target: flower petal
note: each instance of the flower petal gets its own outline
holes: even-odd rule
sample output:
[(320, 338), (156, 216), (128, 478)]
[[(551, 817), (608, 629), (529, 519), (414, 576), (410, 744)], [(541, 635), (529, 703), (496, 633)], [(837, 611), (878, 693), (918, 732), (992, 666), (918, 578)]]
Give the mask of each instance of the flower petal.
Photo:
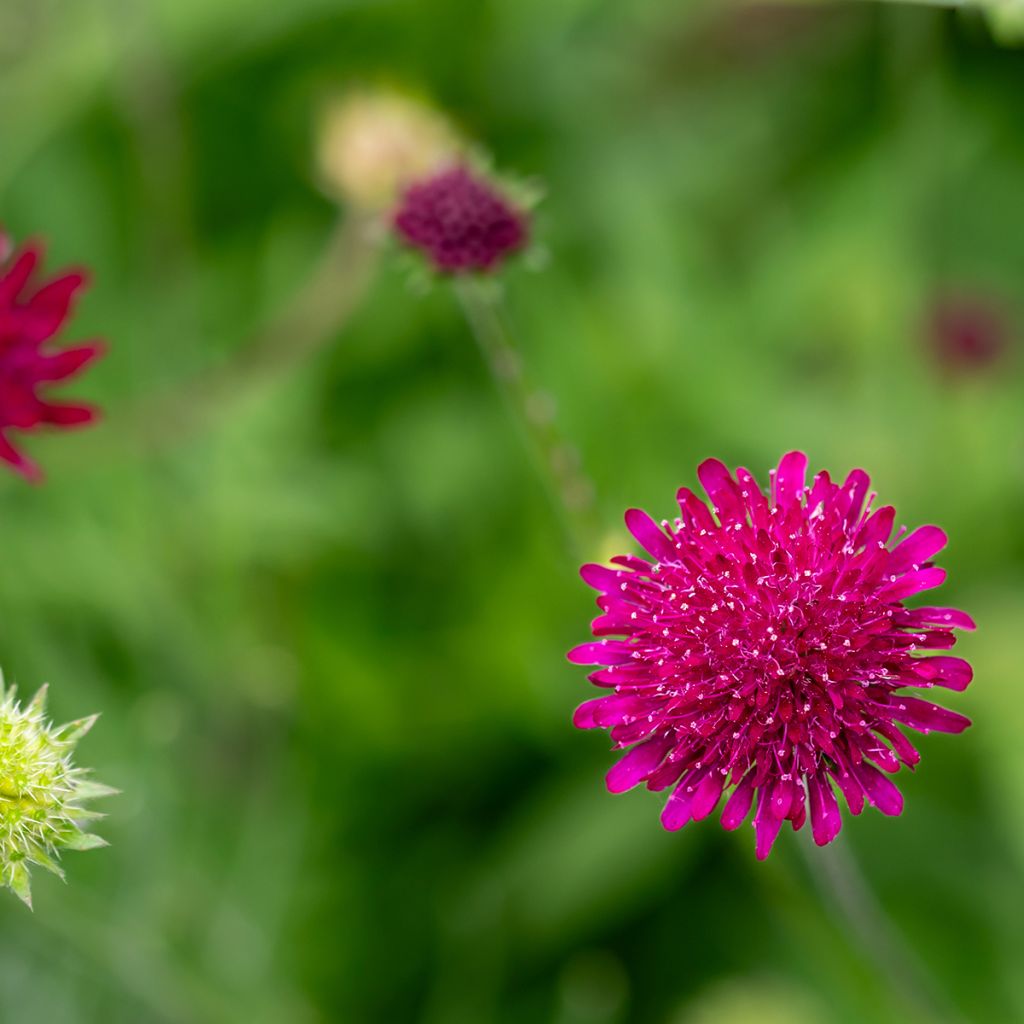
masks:
[(718, 459), (710, 458), (701, 463), (697, 470), (697, 476), (708, 495), (722, 524), (745, 520), (745, 511), (739, 487), (726, 466)]
[(670, 741), (663, 737), (655, 737), (634, 747), (606, 773), (606, 786), (611, 793), (620, 793), (632, 788), (640, 782), (659, 765), (670, 745)]
[(903, 798), (901, 793), (894, 783), (873, 766), (864, 760), (853, 766), (853, 770), (873, 806), (888, 816), (897, 816), (903, 812)]
[(842, 826), (842, 819), (838, 804), (830, 782), (826, 773), (807, 777), (812, 833), (815, 843), (820, 846), (827, 845), (837, 836)]
[(569, 651), (567, 655), (568, 660), (575, 664), (613, 666), (627, 663), (632, 660), (631, 651), (622, 644), (606, 641), (600, 641), (581, 644)]
[(768, 786), (762, 786), (760, 790), (758, 806), (754, 821), (756, 833), (756, 843), (755, 852), (758, 860), (765, 860), (769, 854), (781, 828), (784, 819), (776, 816), (772, 813), (770, 805), (771, 800)]
[(887, 572), (897, 574), (922, 566), (947, 545), (948, 539), (946, 533), (937, 527), (927, 525), (919, 528), (902, 540), (892, 551), (887, 567)]
[(947, 571), (938, 567), (930, 567), (913, 571), (909, 571), (889, 583), (878, 591), (879, 599), (889, 602), (900, 601), (917, 593), (940, 586), (945, 580)]
[(964, 716), (934, 704), (916, 698), (900, 696), (898, 705), (894, 706), (890, 713), (893, 719), (904, 723), (921, 732), (936, 731), (958, 734), (971, 725), (971, 720)]
[(755, 789), (755, 771), (751, 769), (730, 795), (723, 810), (721, 821), (723, 828), (730, 831), (738, 828), (749, 815), (753, 800)]
[(692, 817), (694, 821), (702, 820), (712, 813), (720, 800), (724, 779), (720, 772), (716, 770), (710, 770), (702, 780), (694, 793), (691, 808)]
[(632, 508), (625, 513), (625, 521), (627, 528), (634, 537), (651, 556), (662, 562), (671, 561), (678, 558), (678, 553), (673, 543), (647, 513), (639, 509)]
[(782, 457), (775, 475), (775, 501), (778, 506), (788, 506), (799, 502), (803, 495), (808, 461), (806, 454), (801, 451), (791, 451)]

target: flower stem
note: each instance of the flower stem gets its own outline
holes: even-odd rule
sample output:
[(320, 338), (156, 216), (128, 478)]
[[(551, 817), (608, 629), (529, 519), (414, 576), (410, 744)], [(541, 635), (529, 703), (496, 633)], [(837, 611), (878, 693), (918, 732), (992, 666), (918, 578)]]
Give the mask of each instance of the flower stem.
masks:
[(133, 417), (138, 434), (151, 444), (175, 441), (200, 428), (234, 397), (299, 365), (333, 339), (359, 305), (374, 276), (382, 235), (378, 218), (354, 209), (339, 220), (306, 284), (296, 292), (283, 310), (224, 362), (204, 374), (201, 380), (193, 380), (158, 399), (147, 399)]
[(594, 486), (581, 468), (579, 450), (560, 433), (557, 424), (554, 398), (529, 386), (524, 374), (522, 360), (511, 339), (502, 316), (500, 285), (495, 281), (462, 277), (454, 282), (454, 288), (464, 315), (496, 387), (516, 421), (531, 456), (531, 462), (557, 516), (572, 556), (577, 559), (589, 553), (594, 534), (592, 519), (594, 500)]
[(825, 904), (832, 908), (842, 930), (853, 937), (868, 961), (921, 1020), (946, 1024), (966, 1024), (966, 1020), (936, 983), (923, 960), (886, 912), (847, 843), (837, 840), (822, 849), (814, 847), (809, 839), (797, 843), (817, 884)]

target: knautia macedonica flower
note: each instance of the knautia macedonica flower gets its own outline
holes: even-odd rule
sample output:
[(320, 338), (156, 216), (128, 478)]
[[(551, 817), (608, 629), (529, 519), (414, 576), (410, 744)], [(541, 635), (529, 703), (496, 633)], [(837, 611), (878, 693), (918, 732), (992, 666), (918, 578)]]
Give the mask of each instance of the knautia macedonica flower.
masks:
[(15, 431), (32, 431), (44, 426), (69, 428), (93, 422), (98, 412), (91, 406), (79, 403), (59, 403), (51, 401), (45, 389), (47, 385), (76, 375), (101, 354), (104, 347), (95, 342), (58, 350), (52, 349), (52, 342), (67, 317), (74, 297), (87, 280), (83, 271), (69, 271), (47, 281), (36, 280), (36, 270), (42, 258), (42, 247), (31, 243), (15, 253), (6, 236), (0, 231), (0, 457), (26, 478), (34, 480), (41, 476), (38, 467), (12, 444), (10, 434)]
[(489, 271), (497, 267), (507, 256), (523, 247), (528, 239), (528, 224), (525, 212), (512, 203), (489, 179), (462, 164), (410, 184), (394, 216), (394, 227), (401, 240), (424, 253), (436, 271), (446, 274), (454, 274)]
[(57, 859), (62, 850), (85, 850), (107, 845), (103, 839), (86, 831), (88, 823), (103, 816), (81, 805), (91, 800), (117, 791), (91, 780), (87, 772), (74, 766), (71, 759), (76, 744), (92, 727), (97, 715), (55, 727), (46, 721), (44, 710), (46, 687), (42, 688), (24, 709), (16, 701), (14, 688), (6, 688), (0, 676), (0, 880), (31, 907), (29, 865), (36, 864), (64, 878)]
[(822, 471), (805, 487), (806, 455), (792, 451), (774, 469), (768, 497), (745, 468), (733, 475), (719, 460), (706, 460), (697, 471), (713, 509), (687, 487), (678, 491), (679, 518), (657, 524), (643, 511), (628, 510), (625, 524), (650, 557), (617, 556), (612, 566), (584, 565), (581, 577), (600, 593), (593, 634), (601, 640), (580, 645), (568, 654), (574, 663), (601, 666), (589, 679), (613, 693), (581, 704), (573, 719), (579, 728), (609, 728), (616, 748), (628, 751), (606, 775), (609, 791), (622, 792), (642, 782), (655, 791), (672, 788), (661, 817), (669, 831), (709, 816), (729, 789), (722, 816), (724, 828), (737, 829), (753, 808), (757, 858), (766, 858), (785, 820), (800, 830), (809, 815), (815, 842), (828, 844), (842, 828), (836, 787), (854, 815), (868, 802), (889, 816), (902, 813), (902, 795), (886, 774), (917, 764), (919, 754), (900, 728), (960, 733), (970, 720), (904, 691), (942, 687), (962, 692), (973, 676), (967, 661), (945, 655), (921, 657), (919, 652), (951, 649), (954, 628), (975, 628), (967, 614), (949, 607), (906, 608), (905, 600), (942, 583), (946, 573), (930, 561), (946, 544), (946, 535), (933, 525), (893, 535), (894, 508), (873, 508), (868, 475), (855, 469), (840, 486)]

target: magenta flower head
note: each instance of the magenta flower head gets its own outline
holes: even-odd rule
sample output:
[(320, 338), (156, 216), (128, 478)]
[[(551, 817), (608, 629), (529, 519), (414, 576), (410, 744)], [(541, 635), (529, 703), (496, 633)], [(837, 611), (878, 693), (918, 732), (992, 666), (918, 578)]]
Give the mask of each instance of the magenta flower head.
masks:
[(514, 205), (486, 178), (461, 164), (413, 183), (406, 190), (393, 219), (394, 229), (404, 243), (423, 252), (437, 272), (447, 274), (460, 274), (489, 271), (496, 268), (506, 257), (524, 246), (529, 235), (526, 214)]
[(98, 412), (91, 406), (78, 403), (54, 403), (43, 389), (46, 385), (72, 377), (103, 353), (103, 346), (95, 342), (53, 351), (52, 342), (68, 315), (75, 296), (87, 281), (83, 271), (68, 271), (48, 281), (36, 280), (36, 270), (42, 259), (42, 248), (32, 243), (15, 252), (6, 236), (0, 231), (0, 457), (27, 479), (38, 480), (41, 474), (37, 466), (13, 445), (9, 434), (15, 431), (32, 431), (43, 426), (67, 428), (80, 426), (94, 421)]
[(672, 831), (712, 813), (728, 789), (721, 824), (735, 830), (754, 809), (757, 858), (766, 858), (785, 820), (800, 830), (808, 816), (816, 844), (831, 843), (842, 827), (837, 791), (856, 816), (868, 802), (889, 816), (902, 813), (902, 795), (887, 775), (916, 764), (920, 755), (900, 728), (959, 733), (971, 723), (965, 717), (902, 691), (939, 686), (962, 692), (973, 678), (967, 661), (945, 655), (921, 657), (919, 651), (945, 651), (954, 645), (953, 628), (974, 629), (970, 616), (949, 607), (906, 608), (905, 600), (942, 583), (946, 573), (930, 561), (946, 544), (946, 535), (933, 525), (893, 536), (894, 510), (887, 505), (873, 510), (867, 474), (855, 469), (840, 486), (822, 471), (805, 487), (806, 455), (794, 451), (782, 457), (766, 497), (749, 471), (706, 460), (697, 472), (713, 508), (686, 487), (678, 491), (679, 518), (659, 525), (639, 509), (626, 512), (626, 525), (649, 556), (618, 555), (611, 566), (585, 565), (580, 574), (600, 595), (592, 633), (601, 639), (572, 649), (570, 662), (601, 666), (589, 679), (613, 692), (580, 705), (573, 720), (579, 728), (609, 728), (616, 749), (627, 751), (606, 775), (609, 791), (622, 792), (643, 781), (653, 791), (672, 789), (662, 814), (663, 827)]

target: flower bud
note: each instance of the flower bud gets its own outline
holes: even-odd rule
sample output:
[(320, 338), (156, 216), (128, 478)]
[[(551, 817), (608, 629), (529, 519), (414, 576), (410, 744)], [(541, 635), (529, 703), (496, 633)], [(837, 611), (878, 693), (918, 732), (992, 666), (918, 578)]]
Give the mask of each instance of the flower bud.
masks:
[(44, 717), (45, 685), (23, 709), (16, 700), (14, 687), (5, 688), (0, 677), (0, 883), (8, 887), (31, 908), (29, 865), (36, 864), (64, 878), (57, 859), (62, 850), (86, 850), (107, 845), (103, 839), (86, 831), (89, 822), (103, 816), (81, 805), (91, 800), (118, 792), (91, 780), (87, 772), (72, 765), (71, 757), (76, 745), (95, 723), (96, 715), (54, 727)]
[(321, 119), (318, 156), (319, 172), (326, 190), (336, 198), (371, 211), (382, 211), (391, 206), (408, 183), (456, 160), (461, 150), (460, 140), (447, 119), (427, 105), (396, 91), (382, 90), (361, 90), (352, 92), (329, 105)]

